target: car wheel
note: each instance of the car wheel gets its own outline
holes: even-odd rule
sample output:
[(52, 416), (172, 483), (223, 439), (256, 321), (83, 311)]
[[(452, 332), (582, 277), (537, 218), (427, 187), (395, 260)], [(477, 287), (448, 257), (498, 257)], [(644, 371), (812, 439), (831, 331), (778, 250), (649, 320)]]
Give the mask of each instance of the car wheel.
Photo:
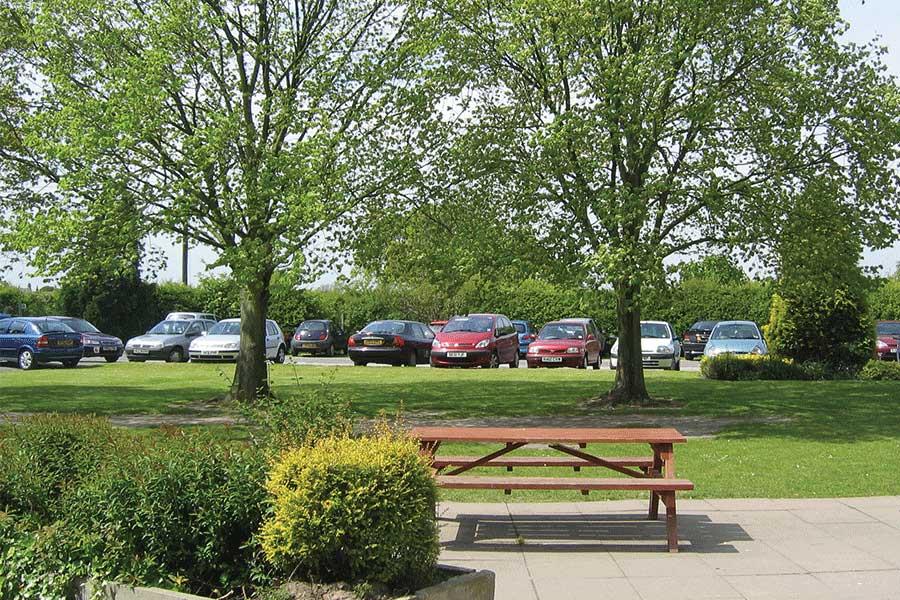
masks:
[(518, 352), (515, 353), (513, 360), (508, 364), (509, 368), (518, 368), (520, 358)]
[(598, 354), (597, 360), (594, 362), (592, 366), (594, 370), (598, 370), (601, 368), (602, 360), (602, 356)]
[(106, 356), (105, 359), (107, 363), (114, 363), (118, 361), (119, 357), (120, 356)]
[(680, 360), (677, 355), (673, 355), (671, 369), (673, 371), (680, 371)]
[(694, 354), (686, 353), (684, 355), (685, 360), (691, 361), (695, 360)]
[(75, 359), (73, 360), (68, 360), (62, 361), (63, 366), (66, 368), (74, 368), (78, 365), (79, 359)]
[(297, 350), (293, 349), (291, 349), (291, 356), (295, 357), (299, 354)]
[(30, 370), (36, 367), (37, 363), (31, 350), (25, 349), (19, 352), (17, 364), (19, 368), (23, 370)]
[(491, 354), (490, 361), (488, 367), (489, 368), (494, 369), (499, 368), (499, 358), (498, 353), (494, 352)]
[(610, 360), (609, 365), (609, 369), (615, 371), (616, 369), (616, 367), (611, 359)]
[(284, 346), (279, 346), (279, 348), (274, 361), (277, 364), (282, 364), (285, 362), (286, 354)]
[(406, 358), (405, 364), (406, 366), (415, 367), (417, 364), (417, 355), (414, 349), (409, 352)]
[(581, 362), (578, 367), (578, 369), (586, 369), (589, 365), (588, 358), (587, 354), (584, 354)]
[(359, 366), (363, 367), (367, 365), (368, 364), (364, 361), (353, 361), (353, 366)]
[(167, 357), (165, 362), (174, 363), (178, 363), (183, 362), (184, 358), (183, 350), (179, 347), (174, 347), (171, 351)]

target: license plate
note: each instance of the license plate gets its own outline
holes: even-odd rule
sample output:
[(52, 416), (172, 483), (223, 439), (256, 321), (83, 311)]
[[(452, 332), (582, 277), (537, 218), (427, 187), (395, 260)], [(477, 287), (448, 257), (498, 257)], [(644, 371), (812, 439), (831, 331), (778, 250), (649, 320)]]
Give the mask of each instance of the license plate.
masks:
[(379, 346), (383, 345), (383, 340), (381, 339), (367, 339), (363, 340), (363, 345), (368, 346)]
[(62, 339), (64, 340), (59, 340), (57, 345), (60, 347), (69, 347), (73, 346), (74, 342), (73, 340), (69, 339)]
[(559, 357), (550, 356), (546, 357), (542, 357), (542, 362), (553, 363), (558, 363), (562, 362), (562, 357)]
[(463, 358), (467, 357), (467, 353), (465, 352), (447, 352), (447, 357), (450, 358)]
[(209, 356), (214, 355), (218, 354), (217, 353), (216, 351), (206, 350), (202, 351), (201, 350), (201, 355)]
[(106, 346), (101, 349), (105, 352), (114, 352), (116, 351), (116, 347), (108, 346)]
[(302, 344), (301, 347), (306, 348), (316, 348), (317, 346), (316, 344), (312, 343), (304, 343), (306, 344)]
[(149, 354), (149, 350), (143, 349), (134, 349), (133, 352), (135, 354)]

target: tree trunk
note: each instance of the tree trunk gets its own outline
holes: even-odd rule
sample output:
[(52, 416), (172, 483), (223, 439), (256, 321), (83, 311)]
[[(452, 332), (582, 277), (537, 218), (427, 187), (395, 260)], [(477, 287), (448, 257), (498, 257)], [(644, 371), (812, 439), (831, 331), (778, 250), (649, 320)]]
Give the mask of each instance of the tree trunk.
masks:
[(243, 286), (240, 301), (240, 348), (231, 390), (231, 399), (241, 401), (252, 401), (269, 394), (269, 386), (265, 352), (266, 319), (269, 297), (269, 289), (272, 271), (264, 271)]
[(640, 323), (640, 308), (637, 302), (640, 292), (640, 287), (632, 283), (620, 283), (615, 286), (617, 300), (618, 342), (618, 359), (615, 384), (607, 398), (615, 404), (643, 404), (651, 399), (646, 388), (642, 365)]

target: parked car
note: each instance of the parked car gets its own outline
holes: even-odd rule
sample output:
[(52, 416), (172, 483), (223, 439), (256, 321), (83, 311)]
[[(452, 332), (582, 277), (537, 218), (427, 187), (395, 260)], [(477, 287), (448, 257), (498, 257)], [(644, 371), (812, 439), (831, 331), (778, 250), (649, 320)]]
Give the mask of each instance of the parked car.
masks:
[(430, 363), (434, 367), (449, 367), (453, 366), (498, 368), (501, 363), (507, 364), (512, 368), (518, 367), (518, 337), (515, 327), (505, 315), (497, 314), (471, 314), (452, 318), (435, 337), (432, 346)]
[(768, 349), (757, 324), (751, 321), (720, 321), (712, 331), (704, 351), (704, 356), (713, 357), (726, 353), (739, 354), (768, 354)]
[(435, 334), (439, 333), (442, 329), (447, 323), (447, 320), (432, 320), (429, 325), (430, 330)]
[(117, 362), (124, 352), (124, 344), (120, 338), (100, 332), (93, 324), (81, 318), (61, 316), (54, 316), (49, 318), (59, 320), (75, 331), (81, 334), (82, 338), (83, 352), (83, 357), (102, 357), (109, 363)]
[(876, 346), (876, 351), (879, 358), (885, 360), (895, 360), (900, 361), (900, 321), (876, 321), (876, 333), (877, 337)]
[[(681, 344), (675, 335), (674, 330), (669, 323), (660, 321), (640, 321), (641, 333), (641, 346), (642, 364), (644, 368), (661, 368), (680, 371)], [(610, 351), (610, 369), (617, 369), (618, 353), (619, 341), (617, 340), (613, 345)]]
[(313, 354), (325, 354), (332, 357), (336, 352), (347, 352), (347, 336), (344, 331), (331, 320), (322, 319), (318, 320), (304, 320), (296, 329), (291, 344), (291, 354), (296, 357), (299, 352), (307, 352)]
[(164, 360), (168, 362), (182, 362), (188, 360), (188, 352), (191, 342), (195, 339), (206, 334), (210, 328), (214, 326), (217, 322), (207, 319), (195, 319), (191, 320), (163, 320), (145, 334), (128, 340), (125, 345), (125, 352), (129, 361), (138, 362), (143, 362), (147, 360)]
[[(219, 321), (208, 330), (207, 335), (196, 338), (189, 344), (189, 354), (191, 362), (214, 361), (236, 361), (239, 353), (240, 343), (240, 319), (235, 318)], [(282, 331), (275, 321), (266, 319), (265, 358), (279, 364), (284, 362), (286, 354), (286, 347)]]
[(218, 320), (214, 314), (197, 312), (170, 312), (165, 318), (165, 320), (203, 320), (217, 322)]
[(512, 322), (516, 329), (518, 338), (519, 348), (519, 354), (520, 358), (525, 358), (527, 354), (529, 345), (537, 338), (538, 331), (531, 322), (524, 320), (513, 320)]
[(682, 343), (684, 358), (688, 360), (695, 360), (697, 357), (702, 356), (707, 342), (712, 331), (718, 321), (707, 320), (696, 322), (687, 330), (682, 334)]
[(432, 345), (435, 335), (429, 327), (419, 322), (400, 320), (383, 320), (370, 323), (359, 332), (348, 339), (348, 353), (354, 365), (363, 366), (369, 363), (413, 366), (429, 363)]
[(548, 323), (542, 328), (528, 349), (527, 364), (528, 368), (544, 367), (559, 367), (563, 366), (581, 368), (591, 366), (595, 369), (599, 369), (602, 358), (603, 336), (592, 319), (565, 319)]
[(51, 362), (60, 362), (67, 368), (75, 367), (83, 356), (82, 336), (66, 324), (56, 319), (47, 317), (18, 317), (0, 319), (0, 362), (15, 362), (22, 370), (31, 370), (39, 364)]
[(9, 314), (0, 312), (0, 319), (4, 319), (11, 318), (11, 314), (10, 316)]

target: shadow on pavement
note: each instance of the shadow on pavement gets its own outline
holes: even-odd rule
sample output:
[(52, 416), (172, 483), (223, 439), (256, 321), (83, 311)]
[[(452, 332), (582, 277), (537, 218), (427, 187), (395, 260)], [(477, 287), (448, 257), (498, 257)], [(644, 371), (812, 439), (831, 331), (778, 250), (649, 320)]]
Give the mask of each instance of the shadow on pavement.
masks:
[[(441, 527), (458, 525), (455, 539), (441, 542), (442, 549), (463, 551), (560, 552), (666, 552), (666, 525), (664, 520), (651, 521), (644, 515), (581, 515), (539, 514), (522, 516), (461, 514), (454, 517), (439, 517)], [(712, 522), (706, 515), (686, 514), (678, 516), (680, 550), (698, 553), (735, 553), (739, 551), (729, 542), (745, 542), (753, 539), (739, 524)]]

